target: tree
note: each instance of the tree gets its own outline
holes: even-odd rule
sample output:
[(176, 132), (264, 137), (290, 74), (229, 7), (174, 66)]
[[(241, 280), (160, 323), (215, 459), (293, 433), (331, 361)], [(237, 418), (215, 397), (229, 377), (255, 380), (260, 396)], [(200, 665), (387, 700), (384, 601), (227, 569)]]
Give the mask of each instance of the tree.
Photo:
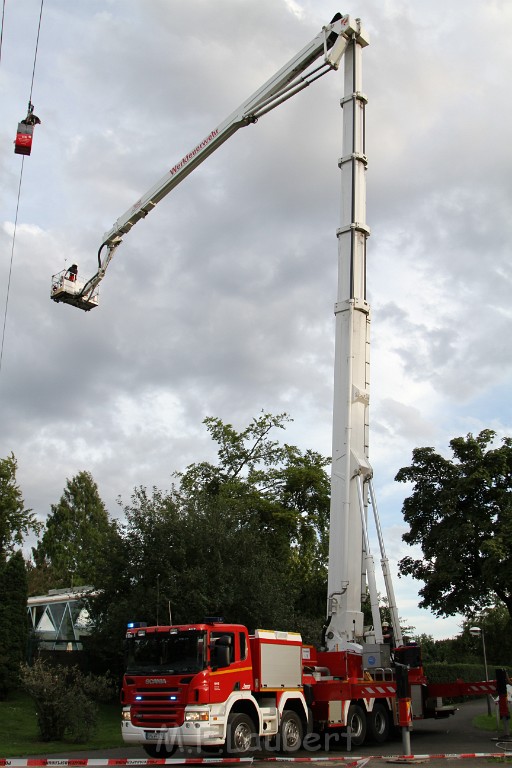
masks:
[(0, 564), (0, 593), (2, 597), (0, 604), (0, 625), (4, 629), (0, 634), (0, 699), (4, 698), (12, 690), (16, 687), (19, 679), (19, 669), (26, 656), (28, 630), (27, 619), (27, 580), (24, 560), (21, 551), (16, 551), (6, 563)]
[[(207, 418), (204, 423), (218, 447), (218, 465), (205, 463), (191, 465), (180, 478), (179, 494), (190, 501), (197, 494), (216, 499), (221, 508), (229, 507), (238, 517), (239, 525), (258, 533), (258, 549), (251, 556), (257, 580), (261, 583), (261, 574), (266, 571), (257, 561), (259, 555), (273, 557), (273, 571), (279, 565), (283, 587), (288, 590), (288, 602), (293, 608), (292, 621), (304, 631), (310, 632), (312, 619), (319, 637), (325, 608), (329, 524), (330, 482), (325, 469), (331, 460), (309, 450), (303, 452), (298, 448), (272, 439), (271, 432), (277, 429), (284, 429), (290, 418), (286, 413), (275, 415), (262, 413), (240, 432), (217, 418)], [(282, 616), (282, 621), (291, 620)], [(276, 599), (275, 608), (280, 604)]]
[(95, 586), (96, 575), (103, 559), (109, 557), (109, 551), (117, 532), (115, 524), (111, 522), (104, 504), (99, 495), (98, 487), (89, 472), (82, 471), (69, 480), (58, 504), (51, 506), (51, 512), (48, 517), (42, 539), (32, 551), (35, 565), (42, 570), (49, 567), (53, 587), (64, 587), (89, 584)]
[(17, 547), (22, 546), (25, 537), (31, 532), (38, 534), (42, 527), (32, 510), (25, 509), (22, 493), (16, 481), (17, 462), (13, 453), (8, 457), (0, 460), (0, 561), (5, 561), (9, 555), (13, 553)]
[(505, 436), (500, 447), (491, 447), (496, 435), (492, 430), (483, 430), (476, 438), (472, 434), (449, 441), (454, 460), (446, 459), (430, 447), (414, 449), (411, 466), (400, 469), (395, 480), (414, 484), (412, 493), (403, 503), (403, 513), (410, 530), (402, 536), (409, 545), (420, 545), (423, 558), (404, 557), (399, 564), (402, 573), (423, 581), (420, 606), (430, 608), (438, 615), (453, 615), (457, 613), (468, 616), (500, 601), (512, 617), (512, 439)]
[(207, 418), (204, 423), (218, 447), (217, 463), (203, 462), (190, 465), (183, 473), (175, 474), (173, 487), (167, 492), (137, 488), (124, 508), (125, 524), (121, 527), (118, 548), (113, 548), (102, 575), (95, 583), (102, 593), (91, 601), (91, 611), (98, 628), (93, 641), (98, 648), (119, 653), (127, 620), (144, 620), (152, 623), (169, 621), (169, 607), (174, 623), (200, 621), (206, 615), (222, 615), (228, 620), (243, 623), (251, 629), (261, 626), (301, 630), (308, 641), (319, 639), (325, 607), (329, 495), (329, 482), (325, 469), (330, 459), (274, 440), (272, 432), (285, 426), (288, 416), (261, 414), (240, 432), (219, 419)]
[(25, 537), (31, 532), (38, 533), (41, 527), (32, 510), (25, 509), (22, 493), (16, 481), (17, 463), (14, 454), (0, 461), (0, 624), (4, 629), (0, 637), (0, 699), (17, 685), (19, 664), (25, 658), (27, 639), (27, 579), (25, 565), (21, 551), (15, 549), (22, 546)]
[(501, 665), (509, 668), (512, 655), (512, 621), (508, 609), (500, 602), (495, 606), (487, 608), (478, 615), (473, 616), (462, 624), (462, 637), (469, 651), (480, 664), (483, 658), (483, 642), (482, 635), (476, 636), (471, 635), (470, 627), (478, 626), (482, 631), (486, 648), (486, 654), (489, 666), (489, 675), (494, 678), (494, 667)]

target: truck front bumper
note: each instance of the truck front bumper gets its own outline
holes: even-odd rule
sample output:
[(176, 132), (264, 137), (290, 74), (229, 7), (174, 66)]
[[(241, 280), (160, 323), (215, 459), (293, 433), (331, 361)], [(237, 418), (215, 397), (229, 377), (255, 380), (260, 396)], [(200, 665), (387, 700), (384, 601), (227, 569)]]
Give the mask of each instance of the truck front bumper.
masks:
[(224, 744), (225, 738), (223, 723), (216, 724), (209, 721), (205, 722), (185, 722), (182, 726), (171, 728), (143, 728), (134, 726), (128, 721), (122, 721), (122, 737), (124, 742), (132, 745), (137, 744), (141, 745), (145, 744), (160, 745), (168, 748), (175, 747), (189, 747), (216, 746)]

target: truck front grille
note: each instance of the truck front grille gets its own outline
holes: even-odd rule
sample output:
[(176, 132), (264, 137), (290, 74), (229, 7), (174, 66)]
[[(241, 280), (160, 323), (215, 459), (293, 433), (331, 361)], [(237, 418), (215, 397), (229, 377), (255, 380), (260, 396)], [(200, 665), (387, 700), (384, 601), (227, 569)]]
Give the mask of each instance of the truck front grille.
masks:
[(184, 707), (182, 702), (187, 699), (183, 695), (183, 689), (179, 687), (148, 687), (143, 685), (134, 687), (131, 691), (131, 720), (133, 725), (146, 728), (169, 728), (181, 726), (184, 721)]
[(138, 703), (131, 706), (131, 721), (134, 726), (149, 728), (169, 728), (181, 726), (184, 721), (184, 709), (181, 707), (177, 707), (165, 702), (156, 702), (150, 702)]

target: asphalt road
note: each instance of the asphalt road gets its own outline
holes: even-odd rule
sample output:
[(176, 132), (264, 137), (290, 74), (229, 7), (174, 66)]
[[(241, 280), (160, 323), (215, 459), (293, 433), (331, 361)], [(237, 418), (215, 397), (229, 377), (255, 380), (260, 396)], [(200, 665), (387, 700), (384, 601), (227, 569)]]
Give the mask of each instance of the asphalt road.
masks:
[[(406, 762), (423, 763), (433, 767), (452, 765), (455, 759), (459, 762), (462, 768), (481, 768), (491, 765), (495, 760), (483, 757), (469, 758), (457, 758), (456, 755), (499, 753), (505, 755), (503, 747), (504, 739), (497, 740), (497, 733), (479, 730), (471, 724), (475, 715), (487, 713), (486, 699), (477, 699), (461, 705), (456, 714), (448, 719), (417, 721), (410, 735), (411, 753), (418, 757), (413, 760), (409, 758)], [(296, 757), (314, 759), (314, 764), (326, 768), (334, 768), (355, 761), (357, 757), (370, 758), (367, 764), (368, 768), (378, 768), (395, 763), (404, 762), (402, 741), (400, 737), (381, 745), (375, 746), (354, 747), (349, 753), (345, 748), (327, 753), (319, 751), (311, 752), (303, 750)], [(63, 754), (42, 755), (39, 757), (66, 758), (126, 758), (147, 760), (147, 756), (141, 747), (134, 747), (86, 752), (75, 752)], [(269, 765), (269, 761), (257, 755), (253, 763), (256, 768), (264, 768)], [(292, 768), (294, 761), (281, 758), (278, 763), (285, 768)], [(175, 753), (174, 759), (198, 756)], [(512, 752), (512, 740), (505, 745)], [(266, 756), (273, 762), (274, 754)], [(450, 757), (433, 757), (436, 755), (446, 755)], [(425, 755), (433, 755), (429, 758), (424, 758)]]

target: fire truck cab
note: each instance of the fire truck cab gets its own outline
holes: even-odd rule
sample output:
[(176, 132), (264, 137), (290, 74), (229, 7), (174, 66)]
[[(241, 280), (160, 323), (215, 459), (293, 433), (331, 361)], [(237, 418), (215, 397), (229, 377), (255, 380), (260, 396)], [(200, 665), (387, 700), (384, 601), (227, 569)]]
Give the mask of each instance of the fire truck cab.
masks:
[(178, 747), (221, 748), (230, 755), (250, 752), (263, 743), (278, 738), (283, 741), (286, 751), (299, 748), (307, 729), (308, 713), (302, 676), (302, 640), (298, 633), (257, 630), (251, 637), (244, 626), (223, 623), (221, 619), (213, 618), (199, 624), (189, 625), (128, 628), (126, 636), (126, 669), (122, 695), (123, 709), (122, 737), (126, 743), (142, 743), (147, 753), (153, 756), (171, 755)]

